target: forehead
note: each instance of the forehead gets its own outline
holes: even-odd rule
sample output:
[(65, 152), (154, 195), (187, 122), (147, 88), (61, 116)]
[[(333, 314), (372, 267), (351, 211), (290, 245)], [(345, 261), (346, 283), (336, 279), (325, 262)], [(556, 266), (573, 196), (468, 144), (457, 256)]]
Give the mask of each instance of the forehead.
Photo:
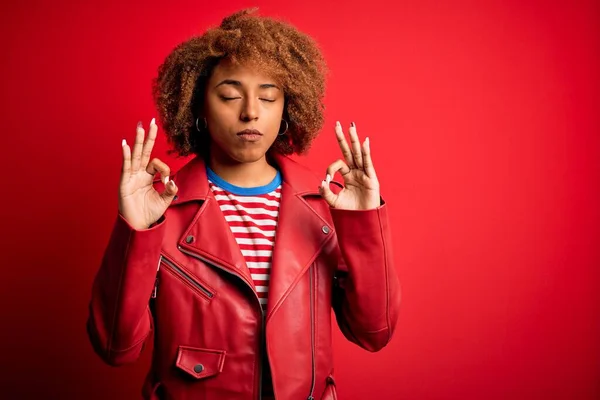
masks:
[(276, 83), (276, 76), (271, 72), (272, 70), (262, 63), (255, 61), (250, 61), (234, 62), (224, 57), (214, 68), (210, 78), (210, 82), (217, 83), (225, 79), (234, 79), (246, 85), (270, 83)]

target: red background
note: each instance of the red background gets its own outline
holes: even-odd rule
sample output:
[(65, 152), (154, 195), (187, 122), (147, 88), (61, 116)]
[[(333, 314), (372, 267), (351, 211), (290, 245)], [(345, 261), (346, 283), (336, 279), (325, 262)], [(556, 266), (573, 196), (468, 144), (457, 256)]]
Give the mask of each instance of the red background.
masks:
[[(372, 355), (345, 341), (335, 329), (337, 388), (341, 399), (600, 399), (600, 77), (600, 6), (598, 2), (420, 1), (397, 3), (350, 1), (338, 5), (312, 0), (300, 2), (232, 1), (223, 2), (167, 1), (23, 2), (1, 6), (1, 125), (4, 148), (2, 168), (2, 289), (0, 293), (0, 398), (137, 399), (151, 353), (146, 352), (137, 364), (115, 369), (103, 365), (87, 341), (85, 324), (90, 288), (116, 214), (122, 138), (132, 141), (138, 119), (147, 124), (155, 114), (149, 86), (158, 66), (174, 45), (242, 7), (258, 5), (264, 15), (281, 16), (317, 38), (332, 69), (328, 87), (326, 127), (303, 162), (320, 172), (339, 156), (332, 128), (336, 120), (356, 122), (360, 136), (370, 136), (374, 159), (393, 222), (396, 261), (403, 288), (403, 304), (396, 336), (386, 349)], [(166, 158), (166, 143), (162, 136), (154, 155), (166, 160), (175, 171), (185, 161)]]

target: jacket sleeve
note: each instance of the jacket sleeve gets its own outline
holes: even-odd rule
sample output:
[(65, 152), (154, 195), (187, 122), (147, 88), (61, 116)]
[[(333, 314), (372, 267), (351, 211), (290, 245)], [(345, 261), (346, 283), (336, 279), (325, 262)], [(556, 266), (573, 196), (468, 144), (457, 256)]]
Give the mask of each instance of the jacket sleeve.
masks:
[(165, 227), (164, 216), (148, 229), (137, 230), (130, 226), (122, 216), (118, 214), (99, 269), (93, 283), (87, 323), (87, 332), (94, 350), (107, 364), (115, 366), (130, 363), (137, 360), (153, 327), (152, 317), (149, 306), (149, 302), (154, 286)]
[(384, 204), (376, 209), (359, 211), (331, 209), (333, 222), (337, 232), (338, 243), (341, 254), (340, 264), (334, 278), (333, 298), (332, 303), (338, 325), (346, 338), (367, 350), (374, 352), (383, 348), (390, 340), (397, 324), (400, 302), (400, 284), (393, 260), (392, 244), (387, 212), (387, 206)]

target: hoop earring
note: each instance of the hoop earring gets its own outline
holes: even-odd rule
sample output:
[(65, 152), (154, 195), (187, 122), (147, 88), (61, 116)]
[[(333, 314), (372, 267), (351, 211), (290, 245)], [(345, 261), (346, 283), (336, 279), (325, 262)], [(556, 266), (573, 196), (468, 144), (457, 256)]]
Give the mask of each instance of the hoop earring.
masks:
[[(199, 132), (203, 132), (202, 131), (199, 127), (198, 124), (199, 118), (197, 118), (195, 123), (197, 131)], [(204, 130), (207, 129), (207, 121), (205, 117), (203, 118), (204, 120), (204, 128), (203, 128)]]
[(281, 120), (284, 122), (285, 122), (286, 126), (285, 130), (282, 132), (278, 133), (279, 136), (283, 136), (287, 131), (289, 128), (289, 126), (288, 122), (284, 119)]

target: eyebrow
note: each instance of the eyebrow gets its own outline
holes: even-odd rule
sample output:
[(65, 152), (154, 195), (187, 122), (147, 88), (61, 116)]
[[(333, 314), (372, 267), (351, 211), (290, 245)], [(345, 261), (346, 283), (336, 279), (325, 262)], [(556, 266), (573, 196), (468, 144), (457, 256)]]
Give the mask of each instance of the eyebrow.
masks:
[[(219, 87), (219, 86), (227, 84), (240, 87), (243, 85), (240, 81), (229, 79), (225, 79), (216, 85), (215, 88)], [(262, 89), (271, 88), (275, 88), (279, 90), (278, 86), (274, 84), (262, 84), (258, 86)]]

